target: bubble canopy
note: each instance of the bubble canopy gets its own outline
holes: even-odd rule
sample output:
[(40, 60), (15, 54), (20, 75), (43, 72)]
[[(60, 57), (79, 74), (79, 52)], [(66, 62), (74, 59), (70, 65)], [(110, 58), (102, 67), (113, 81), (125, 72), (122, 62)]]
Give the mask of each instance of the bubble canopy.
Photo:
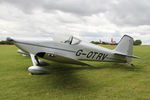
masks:
[(76, 45), (80, 43), (81, 41), (81, 40), (73, 36), (70, 36), (69, 39), (64, 42), (65, 43), (69, 43), (71, 45)]

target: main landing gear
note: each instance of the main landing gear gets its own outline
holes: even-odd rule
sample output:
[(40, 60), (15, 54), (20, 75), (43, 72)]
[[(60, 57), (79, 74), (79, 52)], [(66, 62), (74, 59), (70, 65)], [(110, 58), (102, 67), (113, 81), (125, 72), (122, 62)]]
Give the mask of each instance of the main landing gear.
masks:
[(134, 67), (134, 64), (129, 64), (133, 67)]
[[(32, 54), (30, 54), (31, 59), (33, 64), (34, 65), (30, 67), (29, 66), (28, 71), (33, 75), (37, 74), (35, 75), (40, 74), (44, 74), (49, 73), (49, 70), (43, 67), (37, 66), (42, 64), (39, 63), (42, 62), (42, 61), (39, 62), (38, 58), (36, 58), (38, 57)], [(45, 63), (45, 64), (46, 64), (47, 63)], [(43, 62), (43, 63), (44, 63), (44, 62)]]

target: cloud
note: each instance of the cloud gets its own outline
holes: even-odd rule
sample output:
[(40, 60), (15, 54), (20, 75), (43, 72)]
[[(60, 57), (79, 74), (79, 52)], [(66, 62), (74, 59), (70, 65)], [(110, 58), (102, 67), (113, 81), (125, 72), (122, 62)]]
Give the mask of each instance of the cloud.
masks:
[(41, 9), (46, 12), (60, 11), (68, 13), (70, 13), (82, 16), (88, 16), (95, 15), (101, 13), (105, 14), (105, 17), (109, 18), (107, 19), (109, 20), (116, 24), (120, 26), (125, 25), (137, 26), (140, 25), (148, 25), (150, 24), (150, 20), (149, 18), (150, 14), (149, 9), (150, 11), (150, 5), (149, 0), (129, 0), (131, 1), (123, 0), (30, 0), (32, 1), (24, 0), (0, 0), (0, 3), (8, 3), (15, 6), (16, 7), (26, 13), (31, 14), (35, 11), (33, 10)]
[(150, 17), (149, 19), (150, 13), (150, 5), (149, 0), (131, 0), (129, 1), (125, 0), (121, 0), (115, 5), (113, 5), (111, 9), (107, 12), (106, 17), (114, 23), (120, 26), (131, 26), (146, 25), (150, 25)]
[(67, 39), (69, 35), (74, 35), (88, 41), (97, 40), (102, 39), (100, 40), (109, 41), (113, 37), (115, 41), (119, 41), (121, 37), (125, 34), (130, 35), (136, 39), (142, 39), (144, 44), (150, 44), (150, 20), (149, 18), (150, 14), (149, 9), (150, 11), (150, 5), (148, 0), (132, 0), (128, 1), (124, 0), (30, 0), (32, 1), (24, 0), (0, 0), (0, 39), (3, 39), (8, 36), (30, 37), (46, 37), (51, 36), (55, 38), (55, 40)]
[(27, 13), (31, 13), (32, 11), (33, 10), (41, 8), (43, 8), (43, 10), (48, 12), (53, 10), (57, 10), (65, 12), (73, 13), (79, 15), (77, 14), (82, 15), (88, 15), (95, 14), (100, 12), (104, 12), (108, 10), (109, 9), (111, 5), (115, 4), (118, 1), (116, 0), (110, 0), (112, 1), (108, 0), (30, 0), (32, 1), (24, 0), (0, 0), (1, 3), (8, 3), (14, 5), (20, 9), (21, 9), (25, 12)]

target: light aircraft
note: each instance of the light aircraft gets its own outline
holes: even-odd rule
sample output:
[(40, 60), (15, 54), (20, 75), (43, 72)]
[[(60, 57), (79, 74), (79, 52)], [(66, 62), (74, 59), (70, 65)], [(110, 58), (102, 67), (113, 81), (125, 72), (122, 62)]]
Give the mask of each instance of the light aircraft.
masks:
[(114, 50), (112, 50), (93, 44), (85, 42), (73, 36), (70, 36), (70, 38), (64, 42), (57, 42), (52, 39), (53, 38), (48, 39), (44, 38), (46, 39), (40, 38), (42, 39), (32, 38), (14, 38), (8, 37), (7, 40), (9, 41), (13, 41), (14, 43), (20, 50), (19, 52), (26, 55), (30, 55), (33, 65), (34, 66), (29, 67), (28, 70), (30, 73), (35, 74), (47, 73), (49, 71), (45, 68), (40, 66), (44, 63), (40, 60), (39, 59), (39, 58), (43, 58), (45, 59), (63, 63), (71, 64), (84, 65), (88, 65), (84, 62), (81, 61), (89, 61), (108, 62), (113, 62), (126, 63), (130, 63), (132, 60), (132, 58), (139, 58), (137, 57), (132, 55), (133, 53), (133, 38), (127, 35), (124, 35)]

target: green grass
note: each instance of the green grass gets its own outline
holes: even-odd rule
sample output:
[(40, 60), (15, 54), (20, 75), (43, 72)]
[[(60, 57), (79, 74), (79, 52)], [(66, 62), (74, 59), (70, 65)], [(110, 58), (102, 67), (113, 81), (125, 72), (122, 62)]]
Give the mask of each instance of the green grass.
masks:
[[(107, 63), (89, 62), (97, 67), (68, 65), (52, 62), (50, 66), (51, 73), (47, 75), (34, 75), (30, 76), (27, 71), (28, 67), (32, 65), (31, 61), (29, 57), (24, 57), (17, 53), (17, 48), (14, 46), (0, 46), (0, 100), (57, 100), (149, 100), (150, 96), (150, 46), (134, 46), (134, 55), (141, 57), (143, 59), (133, 59), (133, 64), (135, 64), (135, 67), (131, 67), (130, 65), (126, 64), (111, 63)], [(104, 46), (110, 48), (114, 48), (114, 46)]]

